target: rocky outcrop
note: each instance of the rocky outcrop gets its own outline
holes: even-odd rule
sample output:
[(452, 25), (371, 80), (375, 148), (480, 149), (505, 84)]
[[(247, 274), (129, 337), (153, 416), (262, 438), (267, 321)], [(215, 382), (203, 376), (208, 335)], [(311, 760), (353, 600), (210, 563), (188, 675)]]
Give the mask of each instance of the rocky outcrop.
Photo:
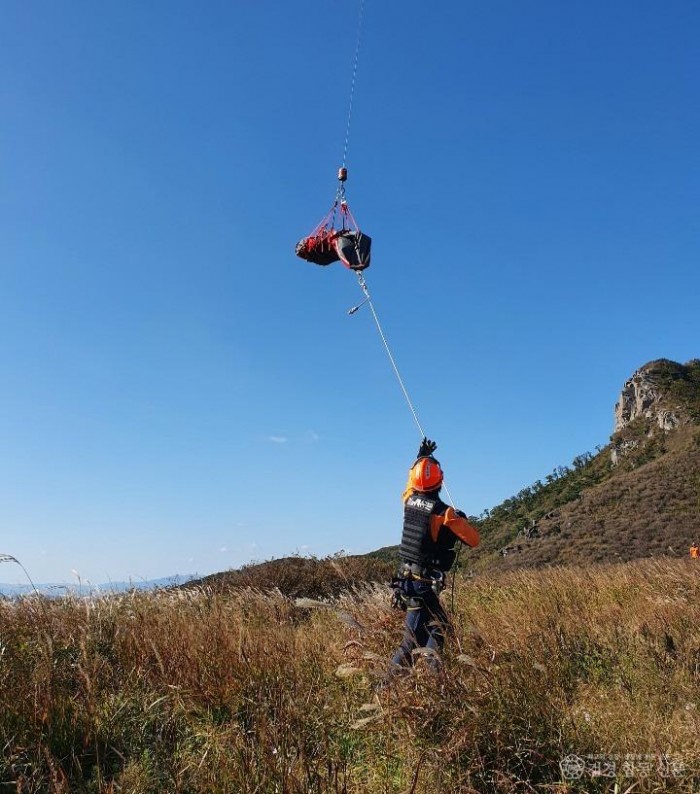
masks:
[(620, 459), (639, 446), (639, 441), (635, 439), (631, 439), (616, 443), (611, 450), (611, 461), (613, 466), (616, 466), (620, 461)]
[(667, 431), (674, 430), (680, 423), (680, 418), (677, 412), (666, 410), (660, 410), (657, 415), (657, 423), (661, 429)]
[(468, 554), (474, 571), (501, 570), (563, 564), (584, 565), (654, 556), (687, 556), (689, 545), (697, 540), (700, 526), (698, 487), (700, 480), (700, 358), (681, 364), (661, 358), (642, 366), (627, 380), (615, 408), (615, 431), (607, 445), (596, 447), (597, 455), (585, 453), (574, 458), (571, 467), (555, 467), (551, 474), (486, 512), (478, 522), (483, 542)]
[(618, 433), (639, 417), (649, 419), (661, 429), (666, 431), (675, 429), (681, 423), (680, 406), (668, 406), (668, 392), (665, 386), (668, 377), (682, 377), (685, 369), (683, 365), (665, 360), (658, 360), (650, 363), (639, 369), (624, 385), (619, 399), (615, 406), (615, 425), (614, 432)]

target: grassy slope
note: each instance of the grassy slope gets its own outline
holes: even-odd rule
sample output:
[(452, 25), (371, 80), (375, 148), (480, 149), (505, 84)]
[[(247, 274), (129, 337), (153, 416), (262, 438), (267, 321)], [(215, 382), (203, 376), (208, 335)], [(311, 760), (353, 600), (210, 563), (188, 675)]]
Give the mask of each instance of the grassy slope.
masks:
[[(521, 502), (514, 510), (495, 513), (494, 517), (483, 522), (484, 545), (474, 557), (476, 568), (494, 567), (507, 568), (519, 565), (565, 564), (632, 559), (653, 555), (687, 555), (689, 546), (700, 530), (700, 430), (687, 428), (676, 432), (672, 449), (659, 450), (658, 457), (639, 463), (630, 458), (614, 469), (607, 469), (607, 476), (600, 477), (606, 470), (609, 450), (605, 450), (587, 466), (548, 488), (529, 504)], [(537, 519), (537, 537), (529, 539), (517, 530), (529, 519)], [(506, 545), (510, 545), (509, 553), (503, 559), (496, 551)], [(646, 450), (639, 450), (639, 458), (646, 454)]]
[[(614, 781), (585, 775), (577, 784), (563, 781), (558, 761), (572, 751), (580, 756), (668, 756), (677, 766), (669, 790), (692, 792), (700, 783), (697, 764), (700, 716), (700, 578), (693, 562), (666, 560), (575, 570), (521, 571), (457, 582), (453, 634), (445, 656), (445, 675), (436, 678), (422, 666), (375, 697), (371, 685), (401, 637), (403, 614), (389, 610), (385, 593), (357, 593), (316, 609), (303, 608), (284, 596), (247, 590), (217, 592), (204, 588), (86, 600), (0, 602), (0, 633), (3, 645), (0, 694), (0, 783), (18, 792), (180, 792), (400, 794), (407, 792), (612, 792)], [(636, 779), (618, 765), (619, 791), (662, 791), (665, 782), (655, 763), (647, 777)]]

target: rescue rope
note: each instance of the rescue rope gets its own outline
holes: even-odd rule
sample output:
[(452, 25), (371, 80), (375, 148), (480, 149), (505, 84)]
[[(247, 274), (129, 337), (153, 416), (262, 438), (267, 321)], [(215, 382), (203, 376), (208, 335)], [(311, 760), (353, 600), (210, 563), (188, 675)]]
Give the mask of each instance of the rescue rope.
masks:
[[(332, 210), (332, 225), (334, 226), (338, 207), (345, 208), (345, 212), (350, 213), (345, 200), (345, 182), (347, 178), (347, 159), (351, 124), (364, 16), (365, 0), (360, 0), (356, 40), (354, 56), (343, 153), (341, 166), (338, 173), (339, 182), (334, 206)], [(353, 315), (365, 302), (369, 305), (374, 321), (392, 367), (421, 437), (425, 438), (426, 434), (421, 424), (384, 333), (372, 300), (368, 287), (361, 270), (357, 270), (358, 284), (366, 297), (361, 303), (349, 310), (348, 314)], [(455, 503), (444, 480), (442, 486), (453, 508), (456, 509)], [(454, 612), (454, 595), (456, 568), (452, 578), (452, 609)], [(460, 557), (458, 549), (456, 560)]]
[[(348, 313), (353, 315), (365, 302), (369, 305), (376, 326), (393, 369), (422, 439), (426, 436), (417, 414), (404, 383), (382, 328), (364, 277), (362, 271), (357, 271), (358, 283), (366, 298), (361, 303), (351, 309)], [(463, 544), (460, 543), (457, 550), (452, 574), (451, 593), (451, 611), (454, 612), (454, 601), (456, 576), (460, 552)], [(452, 508), (456, 510), (456, 505), (446, 484), (443, 479), (442, 486), (448, 498)]]
[[(416, 411), (407, 390), (382, 328), (364, 277), (361, 271), (357, 271), (357, 275), (359, 284), (365, 296), (363, 303), (367, 303), (370, 308), (376, 326), (391, 364), (411, 413), (422, 438), (426, 438), (426, 434), (421, 424)], [(456, 509), (455, 504), (444, 480), (442, 485), (448, 497), (452, 507)], [(352, 307), (356, 311), (358, 307)], [(350, 313), (355, 313), (352, 309)]]
[(358, 64), (364, 13), (365, 0), (361, 0), (359, 12), (357, 34), (354, 58), (352, 74), (349, 103), (345, 137), (342, 161), (342, 167), (346, 167), (351, 122)]
[(426, 435), (421, 424), (397, 366), (380, 323), (375, 309), (365, 280), (361, 272), (357, 272), (358, 282), (365, 295), (365, 300), (368, 304), (370, 308), (377, 328), (393, 369), (408, 405), (422, 438)]

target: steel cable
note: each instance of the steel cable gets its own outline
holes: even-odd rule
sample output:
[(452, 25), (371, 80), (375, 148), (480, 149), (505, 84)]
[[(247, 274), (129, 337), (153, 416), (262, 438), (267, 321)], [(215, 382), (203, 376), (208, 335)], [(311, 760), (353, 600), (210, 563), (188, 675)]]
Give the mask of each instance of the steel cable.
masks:
[(352, 74), (349, 104), (342, 161), (342, 168), (346, 167), (351, 122), (358, 64), (364, 13), (365, 0), (361, 0), (359, 12), (357, 34)]
[[(392, 367), (421, 436), (421, 438), (425, 438), (426, 434), (421, 424), (412, 401), (409, 395), (383, 330), (376, 311), (364, 277), (362, 273), (358, 271), (357, 274), (359, 284), (365, 296), (365, 299), (370, 308), (376, 326)], [(443, 481), (443, 487), (448, 497), (452, 507), (456, 509), (454, 501), (447, 486)]]

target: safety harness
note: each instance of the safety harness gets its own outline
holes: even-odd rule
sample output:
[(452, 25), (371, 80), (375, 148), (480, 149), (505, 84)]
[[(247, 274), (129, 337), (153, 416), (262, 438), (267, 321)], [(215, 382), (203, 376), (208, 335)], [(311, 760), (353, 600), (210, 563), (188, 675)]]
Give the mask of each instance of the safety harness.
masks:
[(393, 591), (391, 604), (393, 608), (398, 608), (404, 611), (423, 608), (424, 599), (416, 596), (407, 596), (403, 590), (404, 583), (408, 581), (415, 581), (429, 584), (435, 595), (439, 596), (446, 586), (446, 577), (445, 572), (434, 568), (426, 568), (413, 563), (405, 562), (397, 575), (390, 580)]

